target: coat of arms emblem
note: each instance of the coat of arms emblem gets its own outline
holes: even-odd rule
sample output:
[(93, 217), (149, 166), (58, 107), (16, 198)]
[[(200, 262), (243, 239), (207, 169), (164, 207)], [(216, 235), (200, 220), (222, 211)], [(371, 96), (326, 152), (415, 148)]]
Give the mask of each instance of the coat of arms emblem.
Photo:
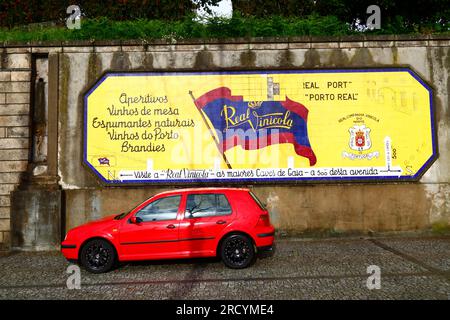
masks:
[(369, 133), (372, 130), (364, 125), (356, 125), (349, 129), (350, 134), (350, 138), (349, 145), (352, 150), (359, 151), (363, 151), (367, 150), (371, 148), (371, 141)]

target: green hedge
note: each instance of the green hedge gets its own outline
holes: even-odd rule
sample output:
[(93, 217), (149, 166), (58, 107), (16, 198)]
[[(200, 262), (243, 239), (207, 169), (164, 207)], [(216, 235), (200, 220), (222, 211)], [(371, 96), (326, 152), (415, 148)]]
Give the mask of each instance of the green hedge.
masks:
[[(179, 39), (204, 38), (253, 37), (278, 37), (301, 36), (335, 36), (357, 34), (361, 33), (350, 29), (348, 24), (341, 21), (336, 16), (324, 16), (312, 15), (305, 18), (289, 18), (277, 16), (266, 18), (244, 17), (237, 14), (232, 19), (214, 18), (205, 23), (196, 22), (190, 17), (180, 21), (146, 20), (124, 21), (112, 21), (106, 18), (90, 19), (82, 19), (80, 30), (70, 30), (62, 26), (42, 27), (38, 26), (18, 27), (10, 29), (0, 29), (0, 41), (26, 41), (65, 40), (99, 40), (122, 39)], [(429, 25), (404, 27), (400, 18), (396, 22), (386, 26), (381, 30), (370, 31), (366, 33), (377, 34), (433, 33), (440, 32), (449, 32), (449, 26)]]

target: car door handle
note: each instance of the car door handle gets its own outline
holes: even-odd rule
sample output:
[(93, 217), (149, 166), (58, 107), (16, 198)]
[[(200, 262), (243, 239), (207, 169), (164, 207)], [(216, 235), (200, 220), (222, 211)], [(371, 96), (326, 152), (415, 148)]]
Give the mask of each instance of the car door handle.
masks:
[(169, 224), (169, 226), (168, 224), (166, 228), (171, 229), (177, 228), (176, 227), (176, 226), (172, 224)]
[(215, 223), (218, 224), (224, 224), (227, 222), (224, 220), (219, 220)]

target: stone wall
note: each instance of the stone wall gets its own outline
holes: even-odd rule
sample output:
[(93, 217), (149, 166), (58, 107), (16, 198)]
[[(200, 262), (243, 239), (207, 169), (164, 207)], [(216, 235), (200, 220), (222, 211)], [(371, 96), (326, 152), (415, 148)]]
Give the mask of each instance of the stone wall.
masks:
[(30, 55), (22, 52), (25, 50), (18, 48), (8, 48), (3, 50), (0, 72), (0, 249), (3, 243), (8, 244), (10, 237), (10, 192), (16, 188), (19, 183), (21, 174), (27, 169), (29, 140), (30, 78), (31, 74), (30, 65)]
[[(439, 157), (418, 183), (369, 183), (276, 185), (250, 186), (269, 205), (274, 223), (280, 229), (293, 232), (301, 232), (325, 230), (337, 232), (362, 231), (390, 231), (427, 229), (434, 225), (450, 226), (450, 142), (449, 135), (450, 117), (448, 93), (450, 89), (450, 37), (373, 36), (369, 37), (262, 39), (233, 39), (225, 41), (146, 42), (134, 41), (4, 44), (2, 68), (0, 74), (0, 171), (1, 237), (8, 237), (9, 200), (8, 194), (18, 182), (18, 172), (25, 169), (28, 142), (26, 129), (28, 106), (27, 84), (29, 80), (29, 62), (33, 53), (47, 52), (57, 66), (57, 73), (49, 78), (56, 78), (58, 89), (53, 97), (57, 106), (57, 147), (55, 151), (55, 168), (64, 197), (63, 219), (66, 229), (109, 213), (119, 213), (132, 207), (152, 194), (171, 186), (113, 187), (105, 187), (82, 163), (82, 126), (83, 94), (106, 70), (203, 70), (285, 68), (303, 69), (316, 68), (380, 67), (409, 66), (433, 86), (435, 94), (436, 122), (439, 148)], [(21, 50), (19, 55), (13, 50)]]

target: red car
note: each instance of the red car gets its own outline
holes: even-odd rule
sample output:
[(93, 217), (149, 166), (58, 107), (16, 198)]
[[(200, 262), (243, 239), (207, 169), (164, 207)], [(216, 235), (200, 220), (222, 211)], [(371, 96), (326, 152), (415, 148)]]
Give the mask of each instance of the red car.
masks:
[(81, 263), (89, 271), (95, 273), (108, 272), (117, 262), (139, 260), (205, 257), (220, 257), (226, 266), (237, 269), (249, 266), (254, 260), (257, 253), (271, 251), (274, 241), (274, 227), (271, 225), (268, 212), (264, 206), (250, 190), (234, 188), (196, 188), (194, 189), (181, 189), (164, 192), (151, 197), (130, 211), (119, 215), (115, 215), (74, 228), (69, 231), (61, 245), (63, 255), (70, 261)]

